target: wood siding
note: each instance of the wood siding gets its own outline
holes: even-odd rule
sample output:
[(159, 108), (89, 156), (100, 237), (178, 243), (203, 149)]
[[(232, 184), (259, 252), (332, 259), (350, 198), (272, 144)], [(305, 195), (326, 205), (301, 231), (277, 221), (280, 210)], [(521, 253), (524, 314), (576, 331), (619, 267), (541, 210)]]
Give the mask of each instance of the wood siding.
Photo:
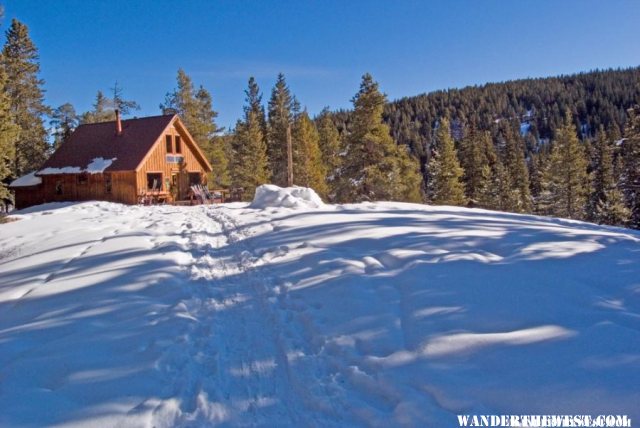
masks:
[[(199, 173), (203, 184), (206, 180), (206, 166), (200, 159), (189, 137), (178, 127), (172, 125), (167, 129), (166, 133), (160, 136), (154, 145), (150, 153), (137, 172), (137, 185), (138, 193), (147, 189), (147, 173), (162, 173), (162, 191), (171, 192), (172, 175), (176, 175), (178, 184), (177, 195), (178, 200), (186, 198), (189, 187), (189, 173)], [(182, 155), (184, 160), (182, 163), (171, 163), (167, 162), (167, 155)], [(172, 153), (167, 152), (166, 135), (170, 135), (172, 139)], [(181, 140), (181, 153), (176, 153), (176, 136), (179, 136)], [(167, 188), (167, 180), (169, 180), (170, 186)]]
[[(50, 202), (73, 201), (101, 200), (131, 204), (137, 203), (135, 172), (114, 172), (103, 174), (86, 174), (86, 181), (79, 181), (80, 174), (69, 174), (47, 175), (42, 176), (42, 185), (15, 189), (16, 208), (19, 209), (38, 204)], [(111, 192), (107, 192), (106, 178), (109, 174), (111, 178)], [(58, 183), (62, 186), (60, 195), (56, 188)]]

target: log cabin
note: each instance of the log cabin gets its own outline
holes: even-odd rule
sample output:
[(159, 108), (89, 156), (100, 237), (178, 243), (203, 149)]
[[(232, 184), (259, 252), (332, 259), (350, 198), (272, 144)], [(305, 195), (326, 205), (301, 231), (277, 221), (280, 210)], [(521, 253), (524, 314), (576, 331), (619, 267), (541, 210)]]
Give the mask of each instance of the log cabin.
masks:
[(152, 198), (160, 202), (173, 202), (187, 199), (190, 187), (196, 184), (206, 184), (207, 173), (213, 171), (206, 157), (181, 120), (177, 115), (166, 115), (122, 120), (116, 110), (116, 121), (80, 125), (43, 165), (41, 169), (14, 180), (9, 186), (15, 193), (15, 204), (18, 209), (47, 202), (99, 200), (133, 204)]

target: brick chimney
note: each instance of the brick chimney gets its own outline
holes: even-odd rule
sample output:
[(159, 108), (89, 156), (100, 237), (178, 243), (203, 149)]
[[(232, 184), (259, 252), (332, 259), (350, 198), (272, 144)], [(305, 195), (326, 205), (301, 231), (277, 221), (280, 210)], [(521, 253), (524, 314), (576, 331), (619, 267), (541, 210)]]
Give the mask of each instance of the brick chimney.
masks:
[(118, 109), (115, 110), (116, 120), (116, 135), (120, 136), (121, 134), (122, 136), (122, 125), (120, 115), (120, 113)]

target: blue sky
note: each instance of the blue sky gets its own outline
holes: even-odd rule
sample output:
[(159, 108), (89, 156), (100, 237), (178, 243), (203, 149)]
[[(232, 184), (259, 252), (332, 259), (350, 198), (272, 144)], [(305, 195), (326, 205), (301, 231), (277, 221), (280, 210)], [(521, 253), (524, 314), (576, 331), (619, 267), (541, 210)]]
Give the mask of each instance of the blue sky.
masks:
[(215, 110), (219, 111), (218, 125), (228, 127), (241, 115), (247, 77), (255, 75), (267, 101), (277, 73), (283, 71), (294, 94), (313, 115), (324, 107), (348, 108), (364, 72), (371, 72), (390, 100), (435, 90), (520, 78), (550, 76), (600, 68), (640, 66), (640, 46), (637, 42), (640, 17), (640, 1), (630, 0), (538, 0), (360, 1), (356, 0), (280, 1), (123, 1), (21, 0), (5, 2), (4, 31), (14, 16), (27, 24), (40, 53), (41, 77), (45, 79), (46, 101), (53, 107), (70, 101), (80, 113), (89, 109), (98, 89), (108, 90), (116, 80), (125, 88), (125, 97), (138, 101), (143, 108), (136, 115), (157, 115), (165, 94), (173, 88), (178, 67), (184, 68), (197, 85), (201, 84), (212, 93)]

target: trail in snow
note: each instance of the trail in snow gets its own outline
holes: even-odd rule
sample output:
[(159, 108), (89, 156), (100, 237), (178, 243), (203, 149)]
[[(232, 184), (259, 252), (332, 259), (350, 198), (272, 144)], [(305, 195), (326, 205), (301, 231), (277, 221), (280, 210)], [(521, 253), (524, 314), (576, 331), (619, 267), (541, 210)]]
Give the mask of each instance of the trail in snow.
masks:
[[(385, 203), (311, 207), (298, 202), (290, 191), (263, 198), (264, 206), (242, 204), (208, 207), (129, 207), (106, 203), (54, 204), (21, 213), (21, 220), (0, 226), (0, 426), (192, 427), (199, 426), (447, 426), (456, 423), (455, 414), (616, 413), (638, 418), (640, 370), (640, 236), (635, 232), (568, 221), (457, 208)], [(269, 205), (286, 201), (287, 208)]]

